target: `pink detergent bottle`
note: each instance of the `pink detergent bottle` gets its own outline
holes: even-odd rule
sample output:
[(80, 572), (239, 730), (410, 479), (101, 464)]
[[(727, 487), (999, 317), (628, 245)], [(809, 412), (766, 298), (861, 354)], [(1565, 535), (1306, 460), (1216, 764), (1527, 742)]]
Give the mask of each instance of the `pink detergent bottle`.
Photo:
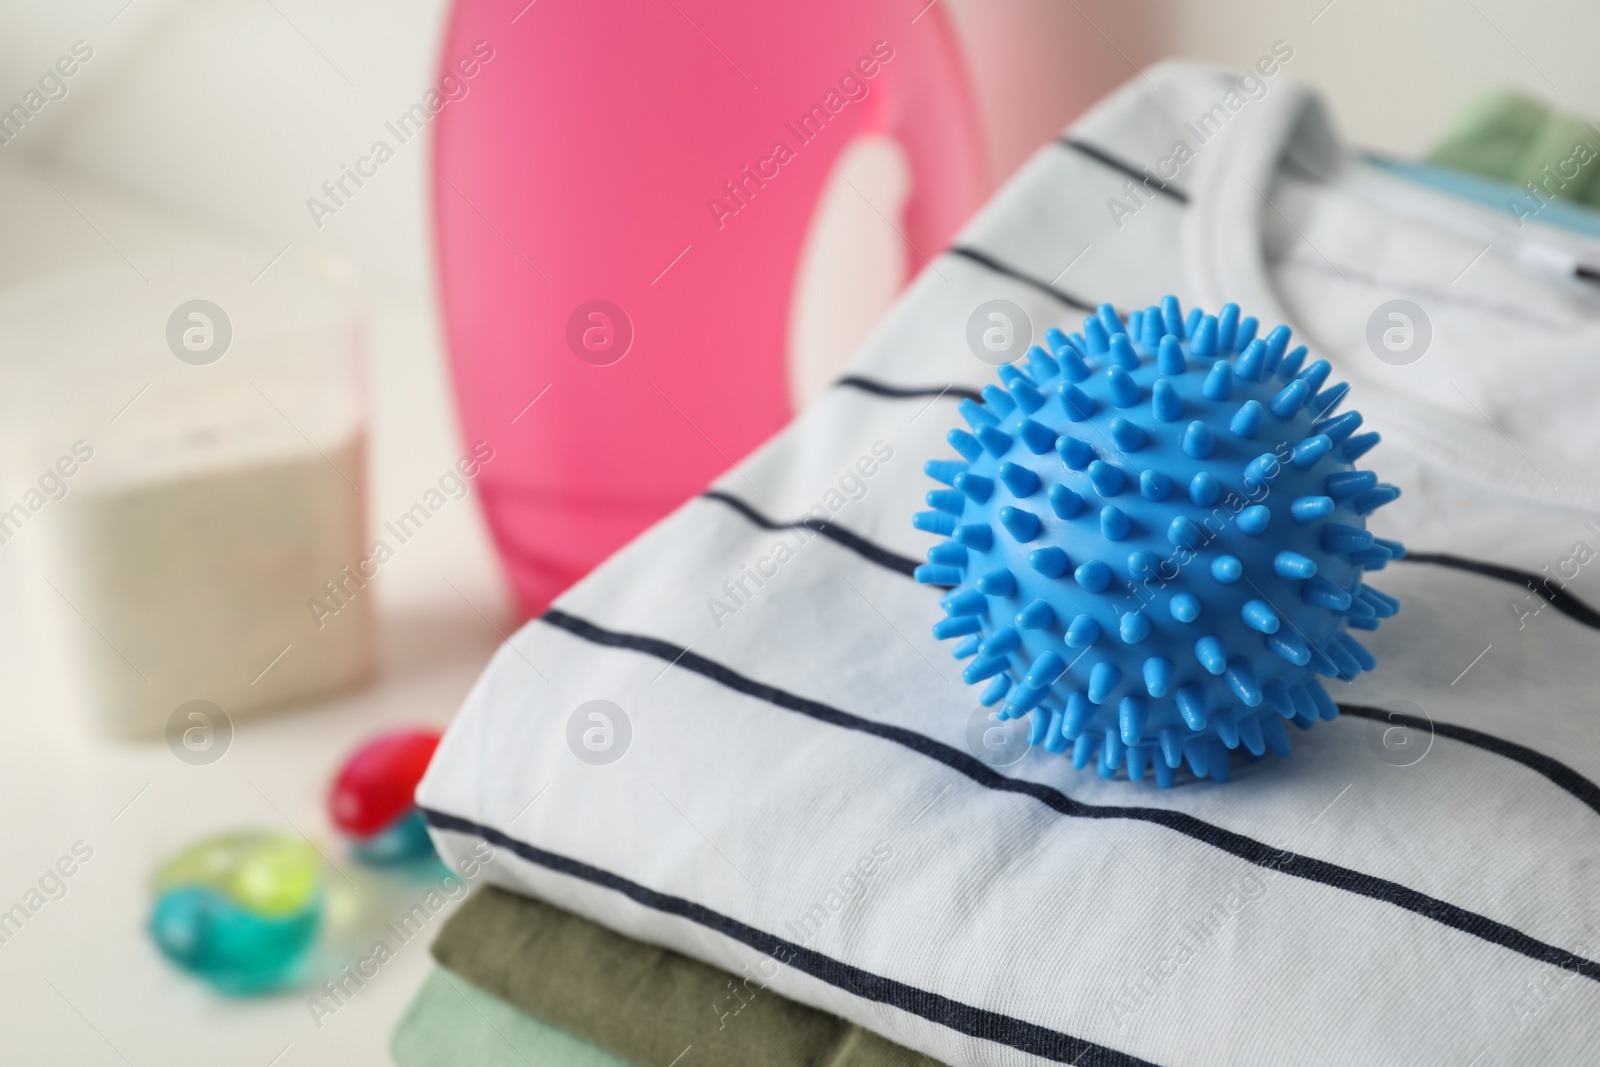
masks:
[(436, 119), (433, 197), (445, 325), (465, 438), (495, 449), (477, 480), (489, 525), (523, 610), (536, 614), (566, 587), (780, 429), (791, 415), (786, 362), (787, 317), (799, 254), (819, 195), (837, 155), (859, 134), (887, 133), (904, 148), (913, 185), (901, 222), (911, 275), (942, 250), (986, 193), (984, 155), (963, 67), (942, 10), (924, 0), (824, 0), (792, 5), (753, 5), (722, 0), (458, 0), (445, 37), (441, 64), (456, 94)]

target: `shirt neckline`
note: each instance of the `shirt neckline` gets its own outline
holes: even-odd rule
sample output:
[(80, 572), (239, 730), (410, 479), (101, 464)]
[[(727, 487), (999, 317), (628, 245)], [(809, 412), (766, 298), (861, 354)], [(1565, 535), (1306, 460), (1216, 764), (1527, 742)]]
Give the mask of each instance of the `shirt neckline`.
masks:
[(1266, 324), (1286, 323), (1315, 356), (1332, 361), (1336, 374), (1352, 382), (1352, 407), (1362, 411), (1368, 424), (1393, 443), (1458, 476), (1508, 494), (1563, 509), (1600, 510), (1600, 488), (1569, 462), (1560, 462), (1554, 485), (1530, 476), (1527, 466), (1510, 440), (1485, 420), (1472, 420), (1385, 389), (1380, 375), (1363, 367), (1375, 358), (1358, 344), (1336, 344), (1311, 332), (1291, 315), (1281, 299), (1265, 262), (1263, 218), (1278, 209), (1271, 200), (1274, 183), (1285, 166), (1313, 177), (1332, 179), (1351, 162), (1317, 94), (1289, 79), (1243, 109), (1220, 135), (1198, 148), (1189, 187), (1190, 204), (1179, 231), (1180, 256), (1199, 305), (1213, 309), (1231, 301)]

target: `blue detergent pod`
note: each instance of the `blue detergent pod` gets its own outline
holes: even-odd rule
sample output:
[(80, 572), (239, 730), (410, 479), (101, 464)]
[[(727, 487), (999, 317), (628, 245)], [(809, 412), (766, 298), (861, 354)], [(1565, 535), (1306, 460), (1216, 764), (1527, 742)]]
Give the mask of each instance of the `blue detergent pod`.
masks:
[(1170, 296), (1131, 331), (1107, 304), (1067, 344), (1087, 357), (1088, 374), (1040, 361), (1004, 370), (1010, 390), (1051, 399), (1022, 408), (1002, 386), (992, 386), (962, 414), (982, 431), (983, 446), (962, 448), (963, 479), (988, 491), (941, 495), (941, 522), (917, 525), (960, 542), (962, 553), (934, 551), (916, 578), (950, 588), (936, 636), (956, 639), (968, 681), (983, 681), (1004, 719), (1037, 716), (1030, 741), (1110, 778), (1120, 772), (1169, 787), (1185, 762), (1196, 776), (1227, 780), (1230, 752), (1289, 754), (1285, 720), (1304, 728), (1338, 713), (1319, 678), (1351, 680), (1376, 662), (1347, 629), (1370, 630), (1397, 611), (1396, 600), (1364, 584), (1364, 575), (1405, 554), (1403, 545), (1368, 533), (1366, 517), (1401, 493), (1352, 465), (1378, 441), (1354, 410), (1337, 413), (1349, 386), (1326, 384), (1332, 367), (1323, 359), (1306, 366), (1303, 346), (1288, 353), (1289, 330), (1282, 326), (1257, 339), (1258, 324), (1230, 304), (1215, 316), (1181, 312)]
[(287, 987), (301, 978), (322, 921), (324, 892), (319, 857), (308, 844), (272, 834), (248, 832), (215, 837), (195, 844), (166, 862), (156, 875), (149, 932), (167, 958), (226, 994), (245, 995), (269, 992)]

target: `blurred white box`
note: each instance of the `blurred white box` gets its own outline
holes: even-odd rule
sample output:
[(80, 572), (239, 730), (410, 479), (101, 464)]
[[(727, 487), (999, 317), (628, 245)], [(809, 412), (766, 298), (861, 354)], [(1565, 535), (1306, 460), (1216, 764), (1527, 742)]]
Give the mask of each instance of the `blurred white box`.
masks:
[(231, 716), (356, 685), (374, 673), (373, 592), (354, 567), (368, 554), (365, 529), (366, 429), (363, 315), (337, 264), (314, 253), (286, 254), (270, 266), (224, 246), (174, 234), (159, 243), (161, 270), (115, 261), (57, 273), (0, 295), (0, 552), (15, 553), (42, 662), (55, 663), (98, 731), (118, 736), (161, 732), (178, 706), (196, 698), (214, 703)]

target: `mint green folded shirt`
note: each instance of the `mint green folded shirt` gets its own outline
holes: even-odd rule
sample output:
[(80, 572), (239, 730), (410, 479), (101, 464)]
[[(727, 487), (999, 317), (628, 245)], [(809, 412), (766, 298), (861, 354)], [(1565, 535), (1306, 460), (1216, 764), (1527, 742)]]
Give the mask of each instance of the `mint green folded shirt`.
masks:
[(632, 1067), (626, 1061), (521, 1011), (442, 968), (432, 969), (391, 1035), (391, 1055), (398, 1067), (457, 1067), (466, 1063), (478, 1067), (523, 1067), (560, 1064), (564, 1067)]
[(1485, 91), (1463, 108), (1442, 140), (1428, 154), (1426, 161), (1501, 180), (1520, 187), (1529, 181), (1548, 195), (1600, 208), (1600, 130), (1578, 116), (1558, 111), (1535, 99), (1505, 88)]

